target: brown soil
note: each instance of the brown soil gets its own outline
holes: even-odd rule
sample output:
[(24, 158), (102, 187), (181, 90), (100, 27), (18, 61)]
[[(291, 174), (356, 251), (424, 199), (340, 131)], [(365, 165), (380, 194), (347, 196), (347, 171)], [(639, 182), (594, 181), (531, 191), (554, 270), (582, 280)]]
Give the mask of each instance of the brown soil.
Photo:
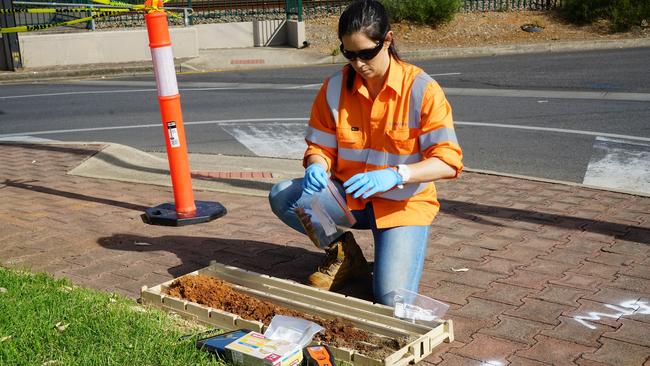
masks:
[(225, 282), (219, 279), (203, 275), (196, 276), (184, 276), (174, 281), (166, 292), (171, 296), (187, 300), (238, 315), (247, 320), (256, 320), (269, 325), (274, 315), (282, 315), (298, 317), (314, 322), (325, 328), (325, 332), (317, 334), (313, 339), (322, 343), (338, 347), (353, 349), (369, 357), (380, 360), (405, 346), (410, 339), (395, 339), (383, 337), (357, 328), (350, 322), (341, 318), (327, 319), (302, 313), (273, 304), (234, 290)]
[[(606, 21), (587, 26), (578, 26), (567, 23), (553, 12), (533, 11), (511, 11), (507, 12), (490, 12), (460, 13), (450, 22), (436, 28), (404, 22), (392, 24), (398, 50), (409, 51), (454, 47), (465, 47), (550, 42), (605, 40), (650, 37), (650, 28), (637, 27), (626, 33), (610, 33)], [(326, 54), (337, 52), (340, 43), (337, 37), (337, 28), (338, 16), (306, 19), (306, 38), (310, 43), (310, 47)], [(526, 32), (520, 28), (525, 24), (534, 24), (543, 28), (541, 32), (535, 33)]]

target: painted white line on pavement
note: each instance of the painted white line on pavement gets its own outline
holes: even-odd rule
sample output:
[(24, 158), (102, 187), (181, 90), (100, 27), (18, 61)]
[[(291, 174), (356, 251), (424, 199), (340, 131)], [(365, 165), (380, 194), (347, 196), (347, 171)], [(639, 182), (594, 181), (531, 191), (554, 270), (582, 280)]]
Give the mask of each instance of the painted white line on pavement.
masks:
[(8, 99), (31, 98), (45, 97), (66, 96), (74, 95), (95, 94), (115, 94), (120, 93), (143, 92), (155, 92), (157, 89), (131, 89), (129, 90), (117, 90), (95, 91), (84, 91), (49, 93), (20, 95), (0, 96), (0, 100)]
[[(444, 88), (444, 94), (458, 96), (497, 97), (516, 98), (563, 99), (607, 100), (616, 101), (637, 101), (646, 102), (650, 101), (650, 93), (607, 92), (589, 91), (563, 91), (541, 90), (509, 89), (457, 88)], [(237, 83), (215, 82), (186, 82), (179, 83), (180, 91), (186, 92), (201, 91), (230, 90), (255, 89), (278, 90), (311, 89), (318, 89), (322, 83), (312, 84), (282, 84), (260, 83)], [(0, 100), (7, 99), (48, 97), (93, 94), (156, 92), (155, 88), (149, 89), (126, 89), (63, 92), (53, 93), (0, 96)], [(86, 85), (102, 85), (141, 86), (156, 85), (148, 81), (119, 82), (104, 81), (106, 82), (80, 82), (75, 84)], [(456, 75), (461, 73), (448, 73), (444, 74), (429, 74), (438, 76), (449, 75)]]
[(586, 171), (582, 184), (639, 192), (650, 192), (650, 143), (601, 137), (597, 137), (593, 146), (594, 151)]
[(442, 73), (434, 74), (430, 74), (428, 75), (432, 77), (439, 76), (450, 76), (461, 75), (461, 73), (457, 72), (453, 72), (455, 73)]
[[(566, 129), (516, 125), (476, 122), (456, 121), (455, 124), (459, 126), (468, 126), (489, 127), (526, 130), (550, 132), (616, 138), (638, 141), (650, 142), (650, 138), (592, 131)], [(0, 138), (6, 137), (40, 135), (63, 134), (81, 132), (145, 128), (158, 128), (161, 124), (146, 124), (144, 125), (127, 125), (87, 128), (35, 131), (23, 132), (4, 134), (0, 134)], [(184, 125), (223, 125), (245, 123), (292, 122), (308, 121), (308, 118), (282, 117), (277, 118), (264, 118), (236, 119), (184, 122)]]
[[(62, 134), (81, 132), (87, 132), (111, 130), (133, 129), (144, 128), (159, 128), (161, 124), (146, 124), (142, 125), (125, 125), (88, 128), (69, 129), (38, 131), (4, 134), (0, 134), (0, 138), (7, 137), (39, 135)], [(208, 121), (184, 122), (185, 125), (224, 124), (246, 122), (270, 122), (293, 121), (307, 121), (307, 118), (261, 118), (257, 119), (236, 119), (228, 120)]]
[[(152, 89), (139, 89), (117, 90), (91, 91), (60, 92), (56, 93), (33, 94), (23, 95), (0, 96), (0, 100), (7, 99), (33, 98), (44, 97), (52, 97), (78, 95), (99, 94), (139, 93), (144, 92), (155, 92), (158, 90), (154, 88)], [(225, 90), (261, 89), (295, 89), (295, 86), (279, 85), (271, 86), (271, 84), (267, 85), (251, 84), (250, 85), (238, 84), (238, 85), (219, 87), (187, 88), (179, 88), (180, 92), (204, 91)]]
[(314, 84), (309, 84), (292, 87), (286, 88), (289, 89), (319, 89), (322, 85), (322, 83), (318, 83)]
[(133, 129), (142, 128), (160, 127), (160, 124), (149, 124), (145, 125), (125, 125), (119, 126), (101, 127), (87, 128), (69, 129), (55, 130), (37, 131), (16, 133), (4, 134), (0, 135), (0, 138), (8, 137), (27, 136), (40, 135), (63, 134), (73, 133), (80, 132), (89, 132), (111, 130)]
[(634, 300), (628, 300), (621, 302), (619, 305), (605, 304), (600, 305), (616, 312), (612, 312), (607, 310), (604, 310), (608, 312), (599, 312), (591, 311), (583, 315), (574, 316), (573, 319), (577, 322), (590, 329), (597, 329), (597, 326), (590, 323), (590, 321), (595, 322), (604, 318), (618, 319), (623, 316), (627, 316), (639, 314), (647, 315), (650, 314), (650, 307), (647, 302), (633, 299)]
[(598, 136), (614, 138), (619, 138), (640, 141), (646, 141), (650, 142), (650, 138), (617, 134), (606, 133), (593, 131), (554, 128), (531, 126), (515, 125), (479, 122), (469, 122), (457, 121), (453, 123), (460, 126), (469, 126), (490, 127), (512, 129), (531, 130), (536, 131), (555, 132), (569, 134), (585, 135), (592, 136)]
[(446, 95), (463, 96), (497, 97), (520, 98), (567, 99), (604, 100), (629, 101), (638, 101), (645, 102), (650, 101), (650, 93), (607, 92), (577, 91), (562, 91), (540, 90), (501, 89), (453, 88), (443, 88)]
[(249, 123), (226, 124), (221, 127), (239, 142), (258, 156), (293, 159), (301, 159), (306, 148), (306, 144), (304, 139), (306, 124), (294, 122), (295, 123), (275, 123), (271, 124)]

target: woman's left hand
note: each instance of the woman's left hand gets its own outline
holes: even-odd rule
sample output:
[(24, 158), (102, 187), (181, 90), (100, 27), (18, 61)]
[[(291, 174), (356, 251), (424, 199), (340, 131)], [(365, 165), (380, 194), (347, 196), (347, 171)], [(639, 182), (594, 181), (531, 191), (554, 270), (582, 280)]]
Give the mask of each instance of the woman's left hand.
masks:
[(346, 193), (352, 194), (354, 198), (359, 198), (360, 195), (365, 199), (377, 193), (388, 191), (397, 185), (401, 183), (401, 178), (394, 168), (385, 168), (387, 169), (378, 170), (364, 173), (360, 173), (353, 176), (342, 184), (346, 189)]

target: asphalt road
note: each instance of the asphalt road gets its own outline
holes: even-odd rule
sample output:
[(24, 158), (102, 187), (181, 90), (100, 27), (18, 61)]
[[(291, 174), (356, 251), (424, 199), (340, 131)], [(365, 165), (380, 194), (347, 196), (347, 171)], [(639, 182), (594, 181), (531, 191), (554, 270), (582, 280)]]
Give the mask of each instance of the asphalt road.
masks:
[[(436, 60), (414, 62), (441, 83), (453, 107), (458, 137), (465, 153), (464, 162), (470, 168), (604, 186), (618, 184), (620, 189), (650, 192), (650, 73), (646, 62), (650, 57), (650, 48), (600, 51), (501, 56)], [(339, 69), (340, 65), (279, 69), (178, 75), (190, 151), (215, 154), (271, 156), (299, 158), (304, 147), (302, 138), (312, 101), (323, 78)], [(153, 77), (148, 77), (6, 85), (0, 87), (0, 139), (35, 138), (71, 141), (105, 141), (118, 142), (148, 151), (165, 151)]]

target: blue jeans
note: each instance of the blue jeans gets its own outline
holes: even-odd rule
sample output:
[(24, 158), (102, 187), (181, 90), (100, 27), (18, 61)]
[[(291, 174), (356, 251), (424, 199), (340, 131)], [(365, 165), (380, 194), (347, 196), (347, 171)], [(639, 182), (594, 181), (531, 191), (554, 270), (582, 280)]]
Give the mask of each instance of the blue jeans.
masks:
[[(373, 288), (375, 301), (392, 307), (393, 299), (392, 291), (401, 288), (417, 293), (426, 254), (429, 226), (403, 226), (384, 229), (377, 229), (372, 205), (368, 204), (363, 210), (351, 211), (357, 221), (351, 228), (356, 229), (372, 230), (374, 240), (375, 258), (373, 273)], [(294, 211), (295, 207), (311, 207), (310, 203), (313, 196), (309, 194), (303, 194), (302, 185), (303, 178), (299, 178), (281, 182), (273, 186), (269, 195), (270, 206), (277, 217), (293, 229), (306, 234)], [(321, 203), (328, 212), (337, 205), (334, 199), (328, 200), (321, 199)], [(340, 182), (333, 181), (342, 196), (345, 197), (345, 192)], [(332, 217), (337, 224), (341, 224), (338, 217)], [(338, 227), (341, 233), (346, 229)]]

